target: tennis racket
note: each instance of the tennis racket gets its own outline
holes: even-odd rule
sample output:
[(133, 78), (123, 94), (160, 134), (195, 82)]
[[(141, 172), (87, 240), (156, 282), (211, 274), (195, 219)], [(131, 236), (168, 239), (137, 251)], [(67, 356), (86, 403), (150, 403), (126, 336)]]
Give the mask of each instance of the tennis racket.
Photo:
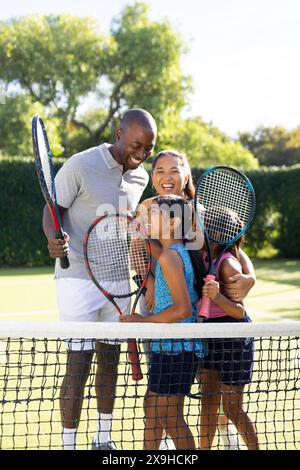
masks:
[[(87, 231), (84, 242), (84, 255), (87, 270), (91, 279), (97, 287), (114, 306), (120, 315), (124, 315), (117, 301), (123, 299), (135, 297), (131, 310), (131, 314), (135, 312), (138, 300), (146, 284), (150, 272), (151, 260), (150, 244), (146, 234), (142, 230), (140, 225), (132, 216), (115, 214), (100, 217), (94, 221)], [(133, 380), (137, 381), (143, 378), (140, 365), (138, 347), (135, 339), (128, 339), (128, 352), (131, 365)]]
[[(55, 230), (55, 238), (63, 240), (64, 238), (63, 230), (61, 225), (57, 202), (55, 189), (53, 165), (52, 160), (52, 156), (47, 135), (43, 121), (40, 116), (34, 116), (32, 122), (32, 130), (33, 150), (35, 161), (37, 175), (42, 193), (45, 199), (51, 214)], [(65, 269), (69, 267), (69, 261), (67, 256), (60, 258), (60, 264), (61, 268)]]
[[(256, 202), (254, 189), (249, 179), (241, 172), (233, 168), (225, 166), (217, 166), (206, 170), (198, 180), (194, 202), (198, 223), (204, 234), (207, 248), (209, 269), (205, 281), (214, 280), (217, 266), (219, 261), (222, 256), (241, 235), (247, 231), (254, 217)], [(201, 307), (198, 316), (207, 318), (209, 314), (210, 304), (210, 299), (204, 295), (201, 301)], [(224, 246), (216, 260), (213, 260), (211, 242)]]

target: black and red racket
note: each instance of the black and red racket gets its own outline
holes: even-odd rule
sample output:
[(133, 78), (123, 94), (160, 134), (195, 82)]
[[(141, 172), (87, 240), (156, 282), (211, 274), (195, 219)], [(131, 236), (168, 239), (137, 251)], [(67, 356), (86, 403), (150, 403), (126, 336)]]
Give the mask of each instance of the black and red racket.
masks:
[[(94, 221), (87, 231), (84, 242), (84, 254), (87, 271), (93, 282), (102, 293), (114, 306), (121, 316), (123, 313), (117, 301), (135, 296), (130, 313), (135, 313), (138, 300), (146, 284), (151, 269), (151, 259), (150, 244), (147, 236), (138, 222), (132, 217), (128, 215), (113, 214), (100, 217)], [(143, 378), (140, 364), (138, 347), (135, 339), (128, 339), (128, 350), (132, 371), (132, 378), (137, 381)]]
[[(47, 135), (43, 121), (40, 116), (34, 116), (32, 122), (32, 130), (33, 150), (35, 161), (37, 174), (42, 193), (45, 199), (51, 214), (55, 230), (55, 238), (63, 240), (64, 236), (59, 214), (56, 196), (53, 165), (52, 160), (52, 156)], [(60, 264), (61, 268), (65, 269), (69, 267), (69, 260), (67, 256), (60, 258)]]
[[(207, 281), (215, 279), (215, 274), (218, 263), (222, 256), (242, 235), (249, 228), (254, 216), (256, 204), (254, 189), (249, 179), (240, 171), (230, 167), (224, 166), (216, 166), (205, 171), (198, 180), (195, 197), (195, 208), (198, 224), (204, 233), (208, 255), (209, 269), (208, 274), (204, 280)], [(209, 314), (210, 300), (208, 297), (204, 296), (201, 301), (201, 305), (199, 316), (207, 318)], [(215, 243), (222, 246), (217, 258), (213, 260), (213, 256), (211, 243)]]

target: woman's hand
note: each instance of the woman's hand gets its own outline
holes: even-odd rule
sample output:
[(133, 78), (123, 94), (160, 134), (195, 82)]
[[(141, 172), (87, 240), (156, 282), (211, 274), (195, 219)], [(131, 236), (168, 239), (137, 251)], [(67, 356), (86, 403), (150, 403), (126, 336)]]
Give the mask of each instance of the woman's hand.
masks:
[(144, 317), (143, 317), (140, 315), (135, 313), (135, 314), (123, 316), (120, 316), (119, 321), (122, 322), (144, 322)]
[(228, 283), (223, 283), (222, 290), (224, 291), (224, 295), (234, 302), (240, 302), (247, 297), (248, 293), (255, 284), (255, 280), (252, 275), (242, 274), (237, 274), (228, 278)]
[(209, 281), (207, 281), (203, 287), (203, 295), (207, 296), (208, 297), (212, 300), (215, 301), (219, 294), (219, 284), (217, 281), (211, 280)]

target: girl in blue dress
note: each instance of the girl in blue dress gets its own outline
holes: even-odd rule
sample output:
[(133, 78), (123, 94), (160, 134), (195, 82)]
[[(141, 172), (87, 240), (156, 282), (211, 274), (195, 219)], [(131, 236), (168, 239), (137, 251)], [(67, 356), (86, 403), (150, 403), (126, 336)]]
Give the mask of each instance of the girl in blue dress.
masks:
[[(137, 314), (121, 318), (121, 321), (131, 322), (178, 323), (197, 323), (197, 303), (199, 299), (199, 293), (196, 284), (193, 265), (189, 253), (184, 244), (184, 234), (192, 220), (191, 208), (185, 199), (178, 196), (168, 195), (155, 198), (155, 203), (151, 205), (151, 225), (149, 229), (151, 238), (160, 240), (162, 251), (157, 263), (155, 275), (155, 306), (152, 314), (144, 318)], [(145, 421), (144, 448), (148, 450), (155, 450), (159, 448), (164, 428), (174, 442), (176, 449), (195, 449), (195, 442), (184, 416), (184, 399), (189, 392), (194, 381), (198, 363), (205, 354), (206, 343), (199, 339), (171, 339), (157, 340), (151, 341), (151, 350), (148, 391), (144, 401)]]

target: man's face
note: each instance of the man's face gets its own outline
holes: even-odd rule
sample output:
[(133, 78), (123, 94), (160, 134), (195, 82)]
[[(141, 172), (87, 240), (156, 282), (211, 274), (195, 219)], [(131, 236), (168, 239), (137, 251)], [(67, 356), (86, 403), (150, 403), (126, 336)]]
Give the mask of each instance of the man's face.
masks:
[(130, 170), (134, 170), (149, 157), (151, 156), (156, 140), (156, 134), (149, 128), (144, 127), (137, 124), (132, 124), (124, 129), (118, 129), (116, 135), (118, 146), (119, 156), (125, 169)]

